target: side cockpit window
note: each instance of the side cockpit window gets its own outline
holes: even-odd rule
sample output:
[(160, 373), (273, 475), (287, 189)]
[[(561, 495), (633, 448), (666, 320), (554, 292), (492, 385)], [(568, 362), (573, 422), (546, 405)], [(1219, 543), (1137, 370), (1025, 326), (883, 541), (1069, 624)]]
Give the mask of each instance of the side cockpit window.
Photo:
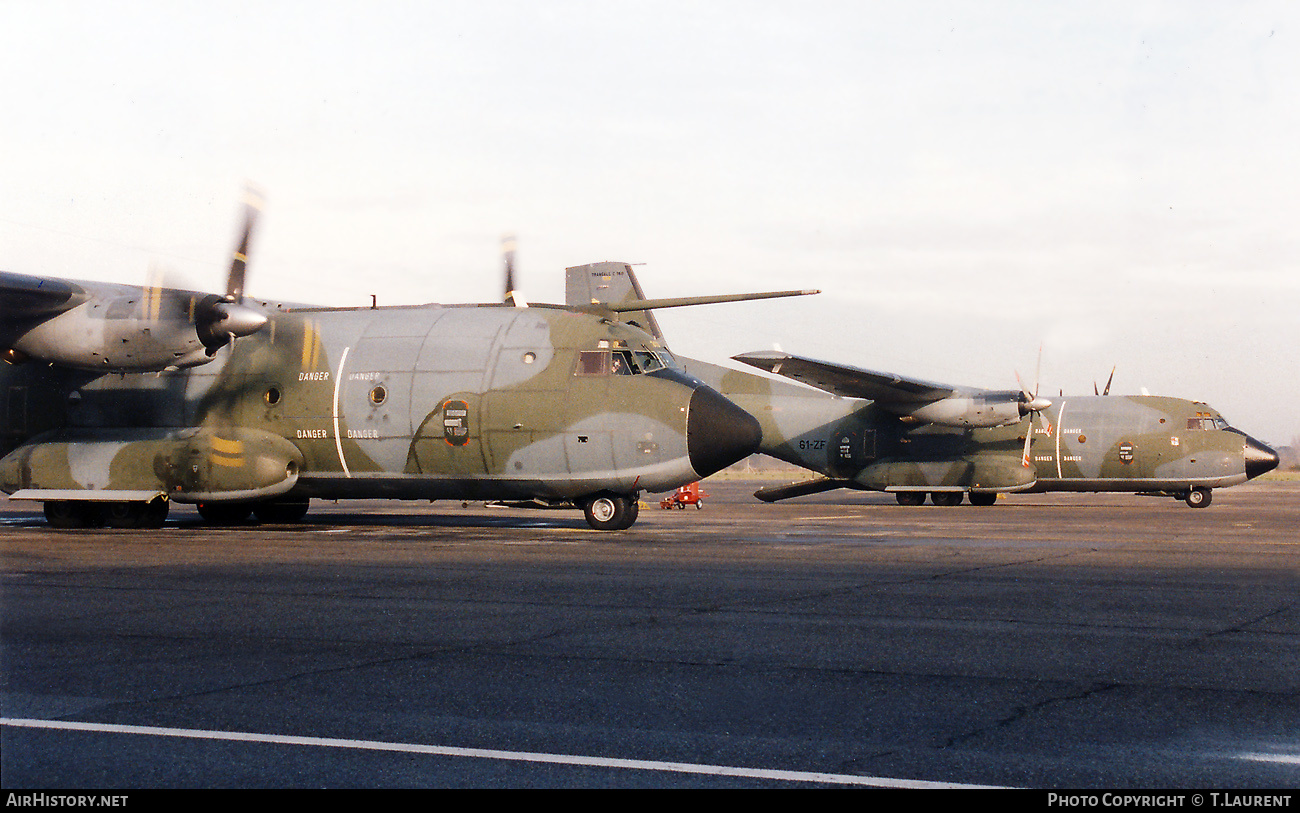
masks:
[(583, 376), (608, 376), (611, 372), (611, 352), (607, 350), (585, 350), (579, 352), (578, 365), (574, 375)]

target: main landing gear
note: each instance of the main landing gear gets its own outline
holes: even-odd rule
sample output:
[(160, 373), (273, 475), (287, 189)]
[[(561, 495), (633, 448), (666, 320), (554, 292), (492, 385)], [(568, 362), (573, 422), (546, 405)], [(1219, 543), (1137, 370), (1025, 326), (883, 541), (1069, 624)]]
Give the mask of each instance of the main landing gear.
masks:
[(94, 528), (103, 527), (126, 529), (156, 529), (162, 527), (169, 511), (169, 501), (160, 496), (149, 501), (107, 502), (80, 500), (47, 501), (43, 503), (44, 514), (51, 527), (59, 529)]
[(623, 530), (629, 528), (636, 520), (639, 514), (639, 494), (621, 495), (609, 493), (602, 493), (589, 498), (582, 503), (585, 517), (589, 525), (596, 530)]
[(310, 502), (308, 498), (272, 500), (254, 503), (248, 502), (201, 502), (196, 505), (199, 515), (210, 525), (229, 525), (238, 524), (247, 520), (250, 514), (256, 515), (257, 519), (264, 524), (292, 524), (300, 521), (309, 510)]
[[(933, 504), (941, 506), (956, 506), (961, 504), (965, 493), (960, 491), (943, 491), (928, 493)], [(919, 506), (924, 504), (927, 493), (922, 491), (901, 491), (896, 493), (896, 498), (899, 505), (908, 506)], [(994, 506), (997, 498), (997, 492), (977, 492), (971, 491), (969, 495), (970, 503), (975, 506)]]

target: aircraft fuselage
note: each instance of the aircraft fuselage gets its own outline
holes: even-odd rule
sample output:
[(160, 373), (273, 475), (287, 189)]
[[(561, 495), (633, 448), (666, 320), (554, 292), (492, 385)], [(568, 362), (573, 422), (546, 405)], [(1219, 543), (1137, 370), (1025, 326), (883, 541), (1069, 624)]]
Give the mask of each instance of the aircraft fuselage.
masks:
[(532, 499), (581, 502), (595, 495), (669, 490), (707, 475), (753, 452), (759, 431), (751, 418), (681, 369), (663, 347), (637, 328), (558, 307), (422, 306), (389, 308), (270, 311), (266, 326), (220, 350), (212, 362), (187, 369), (142, 373), (84, 371), (35, 361), (1, 365), (0, 488), (18, 497), (56, 502), (136, 502), (160, 497), (175, 502), (254, 504), (368, 497), (419, 499)]
[[(820, 485), (897, 492), (902, 503), (937, 494), (936, 501), (959, 501), (965, 492), (981, 503), (1002, 492), (1099, 491), (1151, 492), (1189, 498), (1189, 504), (1202, 505), (1210, 489), (1240, 484), (1277, 466), (1277, 456), (1270, 448), (1228, 425), (1218, 412), (1201, 402), (1158, 396), (1095, 396), (1055, 398), (1051, 406), (1005, 426), (967, 429), (910, 421), (867, 401), (839, 396), (690, 360), (687, 369), (709, 382), (758, 419), (763, 429), (761, 452), (821, 474), (830, 481)], [(809, 487), (761, 490), (759, 497), (777, 499), (826, 489)], [(1026, 433), (1032, 433), (1026, 455)]]

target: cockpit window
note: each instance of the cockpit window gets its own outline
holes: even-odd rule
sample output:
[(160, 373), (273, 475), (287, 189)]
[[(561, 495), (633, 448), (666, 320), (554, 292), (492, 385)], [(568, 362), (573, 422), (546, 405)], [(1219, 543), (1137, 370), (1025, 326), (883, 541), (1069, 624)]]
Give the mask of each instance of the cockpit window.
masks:
[(624, 350), (617, 350), (612, 352), (611, 367), (611, 371), (613, 375), (632, 375), (638, 372), (630, 351)]
[(611, 352), (607, 350), (585, 350), (579, 352), (578, 365), (574, 375), (583, 376), (609, 376), (611, 369)]
[(1198, 413), (1197, 417), (1191, 417), (1187, 419), (1187, 428), (1190, 430), (1221, 430), (1229, 428), (1229, 424), (1221, 417), (1210, 415), (1206, 413)]
[(645, 374), (668, 368), (677, 368), (676, 360), (665, 350), (655, 350), (602, 349), (580, 351), (578, 364), (574, 375), (583, 376), (634, 375)]
[(632, 355), (637, 366), (641, 372), (648, 373), (663, 369), (667, 366), (655, 353), (648, 351), (633, 351)]

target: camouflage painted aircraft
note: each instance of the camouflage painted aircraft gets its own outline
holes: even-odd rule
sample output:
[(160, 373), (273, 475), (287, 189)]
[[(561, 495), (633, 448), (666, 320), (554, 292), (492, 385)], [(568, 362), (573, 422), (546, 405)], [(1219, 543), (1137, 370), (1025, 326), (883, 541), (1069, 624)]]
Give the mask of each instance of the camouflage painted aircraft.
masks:
[[(736, 360), (809, 386), (802, 386), (684, 358), (684, 368), (757, 418), (762, 428), (761, 452), (820, 474), (816, 479), (758, 490), (757, 498), (772, 501), (842, 488), (893, 492), (902, 505), (921, 505), (928, 495), (935, 505), (958, 505), (968, 496), (973, 505), (993, 505), (999, 493), (1063, 491), (1092, 492), (1134, 492), (1178, 497), (1194, 507), (1209, 506), (1213, 489), (1242, 483), (1278, 466), (1275, 451), (1229, 425), (1218, 412), (1201, 402), (1154, 396), (1112, 396), (1104, 394), (1048, 400), (1026, 390), (995, 391), (957, 387), (775, 352), (735, 355)], [(627, 301), (644, 298), (631, 267), (618, 262), (569, 268), (567, 301)], [(624, 313), (661, 341), (663, 337), (651, 313)]]
[(261, 521), (297, 521), (313, 499), (529, 500), (580, 505), (593, 529), (623, 529), (635, 522), (640, 491), (663, 492), (702, 478), (753, 453), (761, 437), (757, 420), (687, 373), (662, 343), (617, 315), (657, 308), (807, 293), (793, 292), (638, 301), (616, 305), (526, 306), (508, 274), (506, 302), (485, 305), (340, 308), (293, 306), (246, 298), (243, 292), (246, 257), (256, 209), (250, 207), (224, 295), (176, 289), (69, 281), (0, 272), (0, 488), (16, 499), (41, 501), (51, 526), (159, 527), (173, 502), (194, 504), (209, 523), (230, 523), (255, 513)]

